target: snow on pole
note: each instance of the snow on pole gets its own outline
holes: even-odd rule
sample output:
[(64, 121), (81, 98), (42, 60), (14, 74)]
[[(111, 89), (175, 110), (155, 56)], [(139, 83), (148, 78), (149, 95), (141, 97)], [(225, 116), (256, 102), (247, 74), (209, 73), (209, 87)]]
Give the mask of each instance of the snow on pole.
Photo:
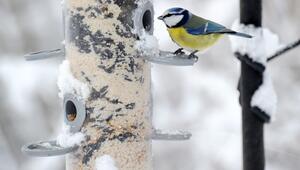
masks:
[[(67, 155), (66, 166), (68, 170), (102, 169), (104, 167), (115, 170), (152, 170), (151, 135), (152, 131), (151, 112), (150, 76), (150, 64), (144, 60), (135, 47), (138, 37), (134, 30), (135, 24), (141, 24), (145, 30), (151, 33), (153, 24), (153, 14), (151, 10), (145, 11), (139, 15), (141, 23), (134, 23), (133, 19), (134, 11), (150, 1), (143, 0), (139, 1), (129, 0), (65, 0), (65, 34), (66, 38), (65, 45), (66, 60), (68, 61), (72, 75), (77, 80), (70, 83), (75, 86), (76, 90), (65, 89), (66, 92), (70, 92), (85, 102), (86, 113), (86, 117), (80, 132), (84, 134), (85, 139), (80, 145), (77, 151)], [(70, 111), (77, 112), (71, 106)], [(90, 90), (87, 94), (86, 86)], [(70, 80), (70, 75), (65, 77)]]
[[(269, 121), (273, 116), (276, 111), (277, 101), (277, 97), (273, 86), (271, 77), (267, 69), (267, 64), (268, 56), (270, 56), (283, 47), (284, 45), (280, 44), (278, 36), (272, 32), (268, 28), (256, 27), (251, 24), (246, 25), (238, 23), (240, 21), (235, 21), (231, 29), (241, 32), (246, 33), (254, 37), (251, 39), (245, 39), (239, 38), (233, 37), (235, 36), (230, 37), (232, 50), (233, 52), (238, 53), (239, 58), (245, 62), (249, 65), (255, 70), (261, 73), (263, 77), (261, 85), (259, 87), (252, 96), (251, 103), (252, 110), (265, 121)], [(245, 55), (248, 57), (240, 57)]]

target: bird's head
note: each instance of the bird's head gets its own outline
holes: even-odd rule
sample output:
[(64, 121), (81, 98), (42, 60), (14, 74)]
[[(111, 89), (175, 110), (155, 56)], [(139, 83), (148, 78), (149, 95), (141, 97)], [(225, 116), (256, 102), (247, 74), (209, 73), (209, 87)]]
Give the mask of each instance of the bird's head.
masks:
[(163, 21), (169, 29), (170, 28), (174, 28), (179, 27), (187, 23), (191, 17), (192, 14), (187, 10), (182, 8), (176, 7), (175, 8), (171, 8), (165, 11), (162, 15), (158, 17), (158, 19)]

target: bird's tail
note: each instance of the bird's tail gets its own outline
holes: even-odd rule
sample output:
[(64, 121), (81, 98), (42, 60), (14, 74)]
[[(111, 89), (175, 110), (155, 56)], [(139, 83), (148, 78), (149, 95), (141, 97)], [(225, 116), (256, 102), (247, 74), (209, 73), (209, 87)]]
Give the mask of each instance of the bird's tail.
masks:
[(228, 34), (242, 37), (246, 38), (250, 38), (254, 37), (248, 34), (238, 32), (230, 30), (230, 31), (224, 33)]

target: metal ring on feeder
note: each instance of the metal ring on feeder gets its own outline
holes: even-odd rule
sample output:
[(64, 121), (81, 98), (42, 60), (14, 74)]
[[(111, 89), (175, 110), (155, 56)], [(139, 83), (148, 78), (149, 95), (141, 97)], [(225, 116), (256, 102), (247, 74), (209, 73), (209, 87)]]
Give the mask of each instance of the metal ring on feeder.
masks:
[(70, 126), (70, 131), (74, 133), (80, 131), (81, 128), (85, 119), (86, 115), (85, 102), (84, 104), (83, 100), (79, 100), (75, 95), (71, 94), (66, 94), (64, 97), (64, 102), (63, 100), (64, 106), (64, 120), (66, 124)]
[(154, 25), (154, 11), (153, 4), (150, 2), (148, 1), (144, 3), (139, 5), (137, 9), (135, 11), (133, 15), (134, 27), (135, 30), (139, 37), (140, 36), (141, 36), (143, 32), (144, 31), (152, 35), (154, 30), (153, 23)]

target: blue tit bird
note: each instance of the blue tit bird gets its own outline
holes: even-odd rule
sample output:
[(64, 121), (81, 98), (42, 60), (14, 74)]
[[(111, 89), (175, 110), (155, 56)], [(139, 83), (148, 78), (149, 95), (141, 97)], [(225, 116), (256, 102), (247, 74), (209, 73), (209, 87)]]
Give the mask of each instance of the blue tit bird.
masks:
[(185, 49), (192, 52), (191, 53), (188, 58), (198, 58), (194, 55), (198, 52), (201, 52), (215, 44), (224, 34), (234, 35), (246, 38), (253, 38), (250, 35), (234, 31), (227, 28), (219, 24), (195, 15), (185, 9), (176, 7), (177, 8), (171, 8), (165, 11), (162, 15), (157, 18), (163, 21), (167, 27), (168, 32), (171, 38), (175, 43), (181, 47), (173, 53), (176, 54), (180, 54), (185, 53), (181, 50)]

